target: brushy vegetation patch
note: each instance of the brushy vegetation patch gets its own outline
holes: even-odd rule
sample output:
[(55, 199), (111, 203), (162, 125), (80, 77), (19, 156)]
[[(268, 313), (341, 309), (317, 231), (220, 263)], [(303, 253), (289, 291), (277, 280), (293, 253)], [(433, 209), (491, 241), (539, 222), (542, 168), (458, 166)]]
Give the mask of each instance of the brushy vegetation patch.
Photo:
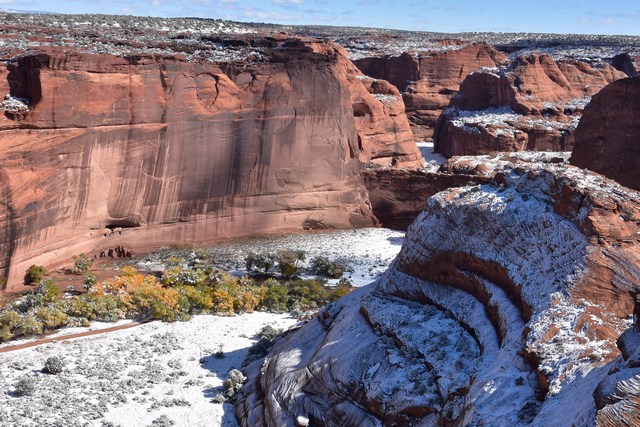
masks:
[[(317, 309), (347, 294), (352, 288), (348, 282), (329, 287), (324, 279), (301, 279), (298, 275), (302, 270), (300, 264), (305, 259), (303, 251), (281, 251), (274, 255), (262, 254), (251, 254), (246, 258), (249, 271), (260, 273), (259, 277), (237, 277), (216, 268), (206, 254), (195, 251), (187, 258), (173, 255), (169, 250), (164, 260), (167, 267), (160, 275), (146, 274), (129, 265), (124, 265), (114, 277), (98, 283), (95, 275), (89, 272), (91, 261), (83, 254), (74, 258), (73, 274), (84, 274), (83, 283), (86, 293), (61, 297), (53, 279), (45, 278), (46, 270), (40, 266), (32, 266), (28, 274), (36, 288), (8, 304), (7, 308), (0, 312), (0, 343), (22, 337), (38, 335), (66, 326), (87, 326), (92, 321), (112, 322), (123, 319), (177, 321), (187, 320), (194, 314), (216, 314), (229, 315), (259, 311), (303, 313)], [(278, 271), (278, 275), (269, 273), (272, 268)]]

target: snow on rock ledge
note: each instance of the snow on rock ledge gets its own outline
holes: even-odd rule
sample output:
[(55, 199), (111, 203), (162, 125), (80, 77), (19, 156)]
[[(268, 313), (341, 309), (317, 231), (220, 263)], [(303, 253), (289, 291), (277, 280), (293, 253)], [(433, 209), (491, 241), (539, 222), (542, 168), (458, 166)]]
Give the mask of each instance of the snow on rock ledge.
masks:
[(612, 425), (610, 420), (638, 418), (637, 403), (640, 387), (634, 343), (640, 342), (638, 330), (631, 327), (635, 292), (640, 281), (640, 193), (625, 188), (601, 176), (562, 164), (536, 163), (512, 163), (495, 174), (493, 184), (450, 189), (430, 198), (424, 211), (410, 227), (401, 253), (378, 283), (362, 288), (328, 307), (319, 317), (278, 344), (264, 361), (248, 367), (249, 380), (236, 409), (242, 425), (296, 425), (296, 417), (309, 418), (309, 425), (586, 425)]

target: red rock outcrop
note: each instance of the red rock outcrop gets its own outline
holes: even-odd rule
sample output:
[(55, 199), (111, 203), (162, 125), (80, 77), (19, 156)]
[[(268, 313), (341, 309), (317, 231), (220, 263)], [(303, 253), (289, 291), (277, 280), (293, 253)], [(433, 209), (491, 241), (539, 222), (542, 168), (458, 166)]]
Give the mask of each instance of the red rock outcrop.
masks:
[(75, 53), (54, 49), (27, 53), (0, 67), (0, 91), (10, 95), (0, 106), (5, 114), (0, 119), (0, 169), (2, 200), (0, 207), (0, 266), (10, 288), (18, 286), (27, 267), (34, 263), (50, 266), (80, 252), (93, 253), (120, 245), (132, 249), (182, 242), (201, 242), (260, 233), (282, 232), (307, 228), (340, 228), (372, 225), (374, 221), (359, 171), (363, 162), (412, 167), (422, 163), (397, 93), (387, 85), (364, 85), (359, 72), (336, 45), (281, 39), (278, 47), (270, 50), (268, 60), (225, 64), (186, 61), (179, 56), (168, 57), (149, 55), (116, 56)]
[(592, 170), (614, 179), (624, 185), (636, 189), (640, 189), (640, 77), (633, 77), (614, 82), (595, 95), (585, 110), (582, 118), (575, 132), (576, 144), (570, 160), (572, 164)]
[(599, 69), (582, 62), (573, 60), (554, 61), (549, 55), (533, 55), (519, 58), (507, 67), (481, 69), (468, 75), (460, 86), (460, 91), (451, 100), (450, 105), (440, 117), (436, 126), (434, 139), (436, 151), (447, 156), (483, 154), (494, 151), (545, 150), (570, 151), (573, 147), (573, 131), (589, 97), (611, 82), (624, 77), (624, 73), (603, 62)]
[(615, 425), (615, 420), (638, 420), (640, 387), (637, 364), (640, 335), (630, 318), (640, 312), (635, 297), (640, 279), (640, 221), (640, 194), (600, 175), (564, 164), (519, 162), (514, 157), (509, 161), (495, 160), (502, 170), (494, 174), (494, 184), (451, 189), (430, 197), (424, 210), (409, 229), (401, 253), (379, 282), (360, 289), (327, 307), (317, 318), (279, 342), (263, 362), (256, 362), (247, 369), (249, 379), (236, 407), (242, 425), (369, 425), (523, 425)]
[(416, 54), (406, 53), (396, 57), (376, 58), (365, 58), (353, 61), (368, 76), (386, 80), (395, 85), (402, 93), (407, 115), (411, 123), (416, 140), (430, 139), (437, 120), (444, 108), (448, 105), (450, 100), (457, 92), (461, 83), (468, 74), (482, 67), (496, 67), (507, 59), (506, 55), (485, 44), (474, 43), (463, 46), (453, 46), (448, 50), (420, 52)]
[(612, 58), (611, 65), (618, 70), (623, 72), (630, 77), (634, 77), (638, 75), (638, 70), (634, 60), (628, 53), (620, 53)]

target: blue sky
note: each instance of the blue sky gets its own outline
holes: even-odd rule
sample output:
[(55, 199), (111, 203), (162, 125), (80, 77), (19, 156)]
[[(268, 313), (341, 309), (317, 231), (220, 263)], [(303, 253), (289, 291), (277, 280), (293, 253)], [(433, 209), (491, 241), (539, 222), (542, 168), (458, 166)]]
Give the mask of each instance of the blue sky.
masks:
[(0, 0), (0, 8), (21, 10), (69, 13), (97, 13), (142, 15), (171, 17), (184, 16), (206, 17), (242, 21), (297, 24), (345, 25), (445, 32), (482, 31), (574, 33), (595, 34), (619, 34), (640, 35), (640, 0), (583, 0), (493, 1), (408, 0), (404, 1), (374, 0), (142, 0), (135, 1), (113, 0)]

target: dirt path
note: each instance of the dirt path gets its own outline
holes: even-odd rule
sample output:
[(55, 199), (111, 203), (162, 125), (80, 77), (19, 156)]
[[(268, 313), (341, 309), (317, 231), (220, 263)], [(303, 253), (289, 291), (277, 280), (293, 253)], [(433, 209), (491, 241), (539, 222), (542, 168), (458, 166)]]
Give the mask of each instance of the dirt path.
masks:
[(143, 322), (135, 322), (128, 324), (107, 328), (95, 330), (73, 334), (56, 337), (38, 339), (34, 341), (21, 344), (3, 347), (0, 348), (0, 353), (5, 353), (33, 347), (44, 344), (54, 342), (60, 342), (78, 338), (112, 332), (120, 330), (123, 330), (139, 326), (151, 321), (145, 321)]

